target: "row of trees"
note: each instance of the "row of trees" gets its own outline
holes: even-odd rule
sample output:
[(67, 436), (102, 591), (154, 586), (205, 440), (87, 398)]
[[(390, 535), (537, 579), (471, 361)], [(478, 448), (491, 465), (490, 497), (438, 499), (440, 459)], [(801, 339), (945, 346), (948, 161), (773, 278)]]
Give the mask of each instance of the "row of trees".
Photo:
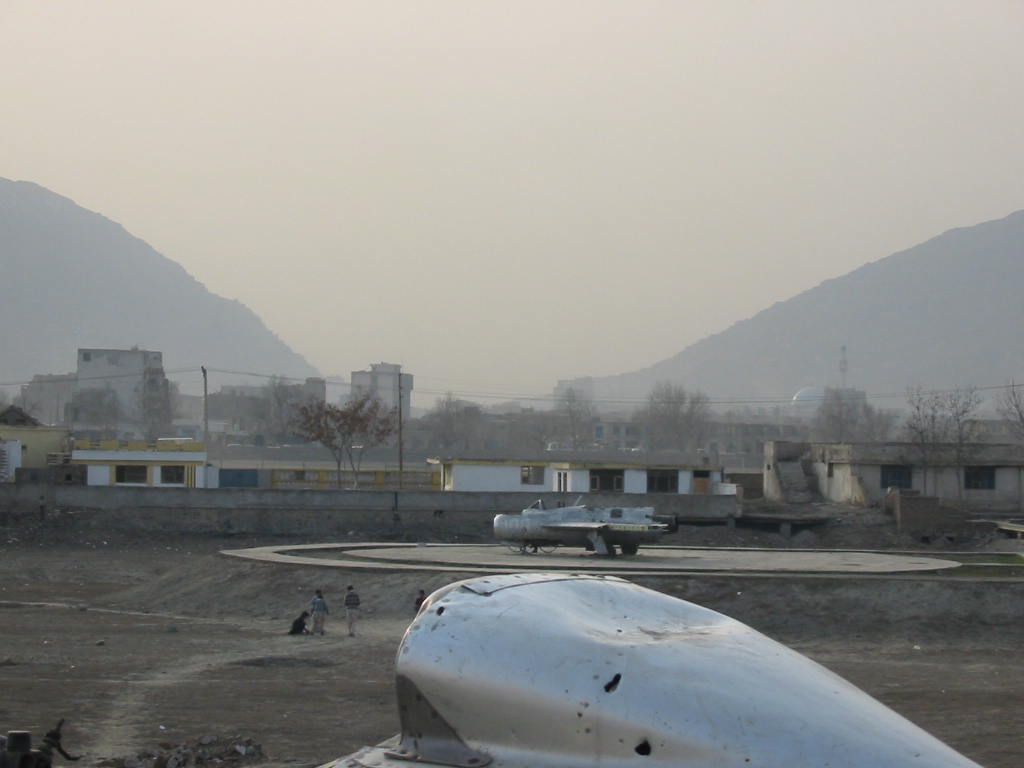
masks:
[(825, 390), (822, 401), (813, 418), (811, 426), (811, 436), (815, 441), (826, 442), (880, 442), (888, 439), (893, 431), (898, 419), (896, 412), (876, 408), (868, 402), (865, 394), (856, 390), (830, 388)]
[[(553, 444), (575, 450), (593, 445), (595, 412), (590, 400), (569, 388), (551, 411), (526, 411), (501, 417), (487, 416), (477, 404), (457, 399), (450, 393), (439, 399), (433, 410), (418, 420), (412, 430), (418, 451), (443, 454), (468, 453), (489, 448), (535, 453)], [(902, 424), (902, 437), (916, 448), (925, 471), (926, 487), (929, 468), (953, 462), (960, 471), (968, 464), (978, 439), (975, 415), (982, 400), (973, 388), (959, 388), (945, 392), (929, 392), (917, 387), (907, 391), (908, 411)], [(345, 459), (355, 473), (366, 449), (388, 442), (396, 428), (396, 413), (383, 411), (380, 402), (364, 397), (341, 407), (316, 402), (301, 408), (292, 429), (306, 440), (320, 442), (331, 452), (339, 469)], [(670, 382), (660, 382), (652, 389), (643, 405), (634, 412), (631, 421), (633, 438), (647, 451), (672, 450), (687, 452), (704, 447), (710, 438), (712, 414), (708, 397)], [(811, 424), (810, 439), (826, 442), (885, 442), (897, 432), (898, 413), (873, 407), (862, 392), (845, 390), (827, 390)], [(1024, 393), (1019, 386), (1008, 387), (999, 410), (1024, 441)]]
[[(476, 404), (454, 398), (450, 393), (437, 401), (435, 408), (419, 420), (416, 433), (422, 438), (421, 448), (428, 451), (447, 453), (485, 449), (490, 446), (499, 446), (507, 450), (534, 453), (552, 445), (569, 450), (577, 450), (592, 447), (596, 441), (594, 430), (597, 413), (591, 400), (577, 390), (568, 388), (549, 411), (526, 410), (497, 417), (489, 416)], [(624, 441), (651, 450), (671, 450), (688, 451), (703, 446), (707, 439), (711, 416), (709, 400), (705, 395), (668, 382), (662, 382), (655, 386), (642, 406), (633, 413), (630, 426), (631, 438)]]
[[(339, 485), (342, 465), (347, 464), (356, 479), (365, 451), (389, 441), (397, 429), (397, 413), (370, 396), (364, 396), (339, 405), (318, 401), (307, 402), (296, 409), (289, 425), (290, 431), (305, 440), (320, 443), (329, 451), (336, 465)], [(691, 450), (704, 445), (710, 420), (709, 400), (704, 394), (687, 392), (683, 387), (666, 382), (656, 386), (633, 418), (636, 434), (646, 436), (646, 448), (650, 450)], [(594, 411), (592, 403), (577, 391), (569, 388), (552, 411), (526, 411), (505, 418), (500, 441), (507, 451), (511, 443), (528, 452), (539, 452), (554, 443), (576, 451), (594, 444)], [(449, 392), (437, 401), (434, 409), (419, 420), (416, 431), (428, 437), (421, 449), (445, 454), (474, 451), (486, 447), (483, 437), (496, 428), (494, 420), (487, 417), (478, 405), (457, 399)]]

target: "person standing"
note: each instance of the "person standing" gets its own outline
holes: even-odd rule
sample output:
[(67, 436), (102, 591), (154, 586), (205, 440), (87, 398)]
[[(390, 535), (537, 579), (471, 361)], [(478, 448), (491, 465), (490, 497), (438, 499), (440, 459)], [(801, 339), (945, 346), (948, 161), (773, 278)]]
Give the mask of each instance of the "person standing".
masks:
[(310, 612), (313, 624), (312, 633), (323, 635), (325, 618), (329, 611), (328, 605), (324, 599), (321, 590), (317, 589), (314, 596), (310, 602)]
[(349, 636), (355, 636), (355, 627), (359, 617), (361, 602), (358, 593), (356, 593), (353, 586), (349, 585), (347, 588), (344, 604), (345, 605)]
[(420, 589), (417, 594), (414, 602), (415, 614), (419, 612), (427, 596), (424, 590)]

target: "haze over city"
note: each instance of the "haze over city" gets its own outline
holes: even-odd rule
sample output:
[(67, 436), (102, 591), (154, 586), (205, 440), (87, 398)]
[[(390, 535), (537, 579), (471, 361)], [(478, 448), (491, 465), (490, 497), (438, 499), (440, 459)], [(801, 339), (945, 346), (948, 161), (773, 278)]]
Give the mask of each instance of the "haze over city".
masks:
[(614, 374), (650, 365), (779, 301), (954, 227), (968, 226), (1024, 208), (1024, 105), (1017, 96), (1024, 60), (1019, 42), (1024, 6), (1012, 2), (776, 3), (761, 6), (735, 2), (304, 3), (298, 7), (219, 2), (44, 4), (15, 0), (0, 7), (0, 95), (6, 108), (0, 135), (0, 176), (36, 182), (122, 224), (220, 295), (242, 301), (322, 373), (346, 375), (380, 359), (401, 364), (417, 376), (417, 389), (508, 396), (547, 392), (558, 378)]

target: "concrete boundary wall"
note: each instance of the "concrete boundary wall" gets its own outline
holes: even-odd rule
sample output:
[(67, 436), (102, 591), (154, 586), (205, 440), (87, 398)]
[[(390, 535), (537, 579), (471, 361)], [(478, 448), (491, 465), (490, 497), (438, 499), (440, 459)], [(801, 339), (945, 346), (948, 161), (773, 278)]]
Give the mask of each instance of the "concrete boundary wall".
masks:
[[(0, 520), (22, 518), (55, 519), (87, 528), (137, 531), (300, 536), (343, 536), (366, 533), (404, 540), (426, 539), (432, 537), (490, 537), (493, 514), (518, 511), (542, 497), (550, 507), (575, 503), (576, 495), (555, 493), (499, 493), (432, 491), (136, 488), (24, 485), (0, 487)], [(583, 502), (598, 506), (653, 506), (659, 514), (674, 514), (687, 521), (726, 521), (740, 516), (739, 500), (729, 496), (688, 496), (645, 494), (585, 494)]]

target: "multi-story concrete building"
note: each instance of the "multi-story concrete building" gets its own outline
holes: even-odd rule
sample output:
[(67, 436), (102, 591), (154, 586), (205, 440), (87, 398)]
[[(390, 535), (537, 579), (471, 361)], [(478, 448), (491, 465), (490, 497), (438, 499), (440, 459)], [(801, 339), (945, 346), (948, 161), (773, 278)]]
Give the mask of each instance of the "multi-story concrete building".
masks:
[(386, 408), (393, 409), (398, 408), (400, 402), (402, 414), (408, 415), (411, 411), (411, 394), (413, 387), (413, 374), (401, 373), (401, 365), (381, 362), (377, 364), (371, 364), (369, 371), (352, 371), (351, 376), (352, 398), (368, 394), (380, 400)]
[[(170, 385), (164, 373), (161, 352), (133, 348), (129, 350), (109, 349), (79, 349), (77, 357), (77, 374), (69, 417), (75, 430), (99, 429), (120, 433), (131, 431), (143, 434), (157, 424), (171, 421)], [(126, 425), (134, 425), (139, 428), (129, 430)]]
[(34, 375), (32, 381), (21, 387), (18, 403), (23, 410), (44, 424), (54, 425), (63, 424), (66, 420), (66, 410), (70, 404), (74, 393), (76, 378), (74, 372), (62, 375), (40, 374)]

